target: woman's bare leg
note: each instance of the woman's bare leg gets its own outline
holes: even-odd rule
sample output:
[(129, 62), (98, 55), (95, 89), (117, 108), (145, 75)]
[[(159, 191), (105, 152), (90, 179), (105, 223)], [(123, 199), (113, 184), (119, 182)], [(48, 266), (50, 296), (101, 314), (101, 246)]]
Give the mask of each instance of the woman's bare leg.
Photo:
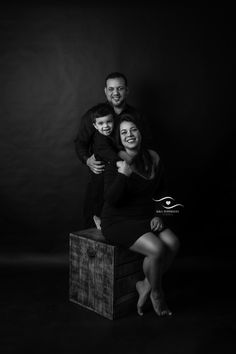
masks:
[(159, 233), (159, 237), (165, 245), (166, 247), (166, 256), (163, 265), (163, 272), (166, 272), (169, 268), (171, 264), (172, 264), (177, 253), (179, 249), (180, 244), (178, 239), (176, 235), (169, 229), (164, 229), (163, 231)]
[(143, 314), (143, 307), (146, 302), (151, 290), (151, 286), (146, 276), (143, 281), (138, 281), (136, 284), (136, 288), (139, 295), (139, 298), (137, 304), (137, 311), (140, 316), (144, 315)]
[(130, 248), (131, 250), (142, 254), (146, 256), (144, 260), (143, 268), (144, 268), (145, 279), (142, 284), (140, 283), (136, 286), (139, 293), (139, 298), (137, 306), (138, 312), (141, 316), (142, 312), (142, 306), (146, 300), (147, 296), (151, 291), (150, 297), (155, 311), (159, 316), (167, 315), (171, 314), (166, 305), (162, 289), (162, 266), (165, 253), (165, 246), (161, 239), (160, 239), (150, 232), (145, 234), (138, 239)]

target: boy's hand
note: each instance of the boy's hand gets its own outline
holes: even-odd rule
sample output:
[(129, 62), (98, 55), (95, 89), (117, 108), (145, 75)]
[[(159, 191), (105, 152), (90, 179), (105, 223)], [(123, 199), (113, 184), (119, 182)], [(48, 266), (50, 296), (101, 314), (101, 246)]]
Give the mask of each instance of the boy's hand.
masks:
[(93, 173), (98, 174), (102, 173), (104, 170), (105, 165), (104, 165), (102, 161), (97, 161), (95, 158), (94, 154), (88, 158), (86, 163), (87, 165)]
[(160, 231), (158, 232), (162, 231), (163, 227), (163, 223), (161, 219), (162, 218), (157, 217), (153, 217), (151, 220), (150, 225), (152, 231)]

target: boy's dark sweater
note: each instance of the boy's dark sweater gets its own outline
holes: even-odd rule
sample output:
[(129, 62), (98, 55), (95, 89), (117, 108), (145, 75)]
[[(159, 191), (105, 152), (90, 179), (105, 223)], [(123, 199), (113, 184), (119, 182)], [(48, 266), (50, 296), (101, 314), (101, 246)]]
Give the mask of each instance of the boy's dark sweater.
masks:
[(106, 163), (111, 162), (115, 162), (121, 159), (118, 156), (118, 149), (117, 149), (113, 135), (105, 136), (97, 131), (94, 133), (93, 142), (93, 150), (96, 160), (104, 161)]
[[(94, 153), (93, 148), (93, 138), (96, 131), (93, 125), (92, 116), (93, 118), (94, 106), (82, 116), (78, 133), (74, 141), (77, 155), (80, 161), (86, 164), (87, 159)], [(119, 121), (120, 116), (125, 113), (131, 114), (141, 129), (143, 138), (143, 140), (148, 148), (152, 148), (153, 144), (152, 136), (150, 128), (147, 119), (139, 112), (133, 107), (127, 104), (125, 108), (119, 116), (114, 112), (113, 117), (114, 115), (114, 121), (115, 125), (114, 130)]]

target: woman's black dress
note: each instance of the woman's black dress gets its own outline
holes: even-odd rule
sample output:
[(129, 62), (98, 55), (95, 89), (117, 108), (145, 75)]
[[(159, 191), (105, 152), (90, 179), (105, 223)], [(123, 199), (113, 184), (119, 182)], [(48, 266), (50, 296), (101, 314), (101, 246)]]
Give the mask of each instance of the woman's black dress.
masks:
[(104, 172), (104, 198), (105, 200), (101, 216), (101, 223), (102, 231), (105, 237), (110, 243), (126, 247), (130, 247), (137, 239), (147, 232), (151, 232), (150, 223), (151, 219), (155, 216), (159, 216), (155, 213), (156, 205), (152, 198), (158, 198), (163, 196), (165, 192), (163, 188), (164, 184), (163, 177), (163, 170), (160, 163), (155, 169), (155, 173), (153, 179), (147, 179), (134, 172), (129, 177), (117, 171), (117, 167), (111, 164), (107, 165)]

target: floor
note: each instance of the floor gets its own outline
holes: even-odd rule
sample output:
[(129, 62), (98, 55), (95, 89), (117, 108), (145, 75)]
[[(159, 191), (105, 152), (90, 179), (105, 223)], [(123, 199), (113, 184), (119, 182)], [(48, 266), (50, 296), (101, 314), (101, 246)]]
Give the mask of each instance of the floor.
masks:
[(233, 287), (233, 273), (232, 268), (236, 263), (231, 259), (225, 259), (200, 257), (178, 258), (164, 280), (169, 306), (175, 314), (170, 318), (160, 318), (149, 308), (142, 318), (133, 312), (123, 318), (112, 321), (106, 319), (95, 313), (80, 307), (68, 301), (68, 260), (66, 255), (38, 255), (34, 254), (13, 258), (2, 263), (1, 272), (2, 318), (1, 341), (0, 353), (62, 353), (69, 354), (74, 353), (133, 354), (145, 353), (172, 354), (236, 353), (235, 294)]

